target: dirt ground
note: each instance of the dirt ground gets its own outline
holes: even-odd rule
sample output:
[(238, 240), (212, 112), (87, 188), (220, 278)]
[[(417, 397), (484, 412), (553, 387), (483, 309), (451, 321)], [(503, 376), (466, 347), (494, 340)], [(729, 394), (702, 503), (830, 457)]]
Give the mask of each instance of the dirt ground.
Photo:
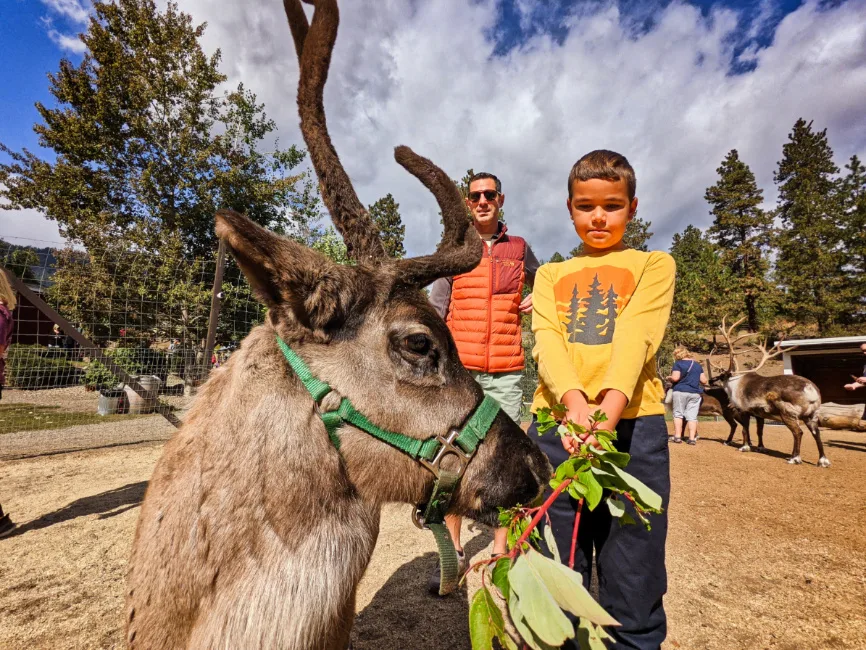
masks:
[[(665, 604), (669, 615), (669, 636), (665, 648), (736, 650), (741, 649), (866, 648), (866, 553), (864, 549), (866, 485), (866, 435), (828, 430), (823, 433), (832, 468), (818, 469), (813, 440), (804, 438), (804, 466), (789, 466), (783, 461), (791, 446), (790, 434), (782, 427), (767, 427), (768, 454), (744, 453), (720, 444), (728, 429), (724, 423), (701, 423), (701, 440), (697, 446), (671, 445), (673, 489), (668, 546), (669, 589)], [(4, 506), (22, 526), (15, 535), (0, 542), (0, 648), (122, 648), (123, 578), (139, 505), (162, 443), (150, 441), (79, 451), (17, 458), (0, 463), (0, 497)], [(433, 537), (412, 527), (408, 506), (390, 506), (383, 511), (381, 537), (359, 592), (353, 639), (355, 650), (468, 649), (467, 592), (440, 600), (426, 595), (425, 584), (435, 561)], [(471, 554), (486, 558), (492, 538), (488, 530), (467, 528), (464, 543)], [(469, 580), (469, 594), (477, 587), (477, 577)]]

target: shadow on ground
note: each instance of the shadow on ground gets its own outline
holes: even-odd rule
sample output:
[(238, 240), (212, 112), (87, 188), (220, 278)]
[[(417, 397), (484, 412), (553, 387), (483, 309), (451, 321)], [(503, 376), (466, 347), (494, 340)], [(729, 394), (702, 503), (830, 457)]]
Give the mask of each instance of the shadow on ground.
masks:
[[(467, 591), (465, 585), (458, 591), (446, 597), (431, 596), (427, 590), (428, 579), (438, 561), (438, 554), (428, 553), (401, 566), (378, 591), (372, 601), (356, 617), (352, 634), (352, 650), (391, 650), (421, 648), (428, 650), (470, 650)], [(465, 544), (465, 551), (470, 559), (486, 547), (492, 539), (492, 534), (486, 530)]]
[(829, 447), (834, 447), (849, 450), (849, 451), (866, 452), (866, 442), (835, 440), (828, 440), (825, 444)]
[(88, 515), (98, 514), (100, 519), (106, 519), (120, 514), (138, 506), (142, 502), (147, 485), (147, 481), (141, 481), (101, 493), (78, 499), (59, 509), (20, 525), (9, 537), (18, 536), (30, 531), (45, 528), (55, 524)]

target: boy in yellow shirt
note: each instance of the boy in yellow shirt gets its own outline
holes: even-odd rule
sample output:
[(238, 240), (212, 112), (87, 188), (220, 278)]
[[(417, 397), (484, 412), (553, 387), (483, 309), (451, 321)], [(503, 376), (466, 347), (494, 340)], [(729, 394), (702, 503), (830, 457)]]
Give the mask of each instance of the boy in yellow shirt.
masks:
[[(656, 372), (655, 355), (665, 333), (674, 293), (675, 262), (664, 252), (644, 252), (627, 248), (621, 239), (638, 206), (634, 170), (623, 155), (599, 149), (584, 156), (573, 166), (568, 181), (568, 210), (583, 247), (579, 256), (559, 263), (546, 264), (538, 270), (533, 291), (534, 310), (532, 327), (536, 340), (533, 355), (538, 365), (539, 382), (531, 410), (563, 403), (569, 420), (588, 426), (588, 416), (600, 409), (609, 417), (605, 427), (618, 431), (617, 449), (632, 454), (627, 470), (662, 496), (665, 512), (670, 494), (669, 460), (663, 400), (665, 392)], [(603, 503), (593, 512), (582, 511), (574, 569), (582, 573), (585, 586), (589, 587), (593, 550), (596, 555), (600, 604), (622, 624), (610, 630), (616, 642), (610, 648), (657, 650), (666, 636), (666, 618), (662, 601), (667, 585), (665, 563), (666, 513), (651, 516), (651, 532), (639, 524), (622, 526)], [(564, 493), (550, 510), (552, 528), (561, 558), (569, 558), (576, 501)], [(558, 438), (551, 429), (538, 440), (554, 467), (566, 460), (579, 441), (569, 437)], [(534, 439), (538, 433), (535, 419), (528, 432)], [(584, 442), (597, 444), (590, 435)]]

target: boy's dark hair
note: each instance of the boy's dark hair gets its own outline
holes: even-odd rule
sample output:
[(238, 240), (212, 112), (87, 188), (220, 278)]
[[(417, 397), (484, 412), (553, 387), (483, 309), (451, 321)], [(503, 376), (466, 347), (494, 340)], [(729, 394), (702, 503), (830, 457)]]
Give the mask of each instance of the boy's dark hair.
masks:
[(572, 190), (574, 181), (585, 181), (593, 179), (600, 179), (612, 181), (624, 180), (626, 182), (628, 197), (630, 201), (634, 199), (636, 191), (636, 179), (634, 170), (624, 155), (608, 150), (595, 150), (581, 157), (572, 167), (568, 180), (568, 197), (572, 198)]
[(472, 183), (478, 180), (486, 179), (490, 179), (494, 180), (497, 193), (501, 194), (501, 183), (497, 176), (486, 172), (479, 172), (474, 174), (470, 178), (469, 183), (467, 187), (467, 193)]

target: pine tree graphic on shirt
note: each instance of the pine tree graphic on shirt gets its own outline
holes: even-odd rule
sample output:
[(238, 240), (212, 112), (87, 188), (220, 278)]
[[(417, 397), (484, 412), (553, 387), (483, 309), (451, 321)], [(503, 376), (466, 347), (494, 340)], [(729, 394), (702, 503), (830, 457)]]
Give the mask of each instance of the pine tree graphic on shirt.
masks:
[(567, 343), (571, 344), (598, 345), (611, 343), (616, 329), (616, 320), (630, 300), (636, 285), (631, 270), (604, 265), (600, 267), (579, 269), (558, 280), (555, 284), (554, 289), (558, 315)]
[(596, 345), (611, 342), (601, 333), (607, 323), (607, 310), (605, 306), (605, 294), (600, 290), (601, 284), (596, 273), (590, 288), (589, 295), (585, 302), (586, 310), (584, 316), (584, 325), (582, 334), (577, 342), (589, 345)]
[(573, 343), (578, 342), (579, 338), (583, 331), (584, 326), (580, 319), (581, 302), (578, 296), (578, 286), (575, 284), (573, 289), (571, 301), (569, 307), (566, 325), (569, 336), (568, 341)]
[(608, 343), (612, 341), (615, 329), (617, 313), (617, 300), (618, 296), (615, 291), (613, 285), (611, 284), (608, 290), (605, 304), (607, 319), (603, 334)]

